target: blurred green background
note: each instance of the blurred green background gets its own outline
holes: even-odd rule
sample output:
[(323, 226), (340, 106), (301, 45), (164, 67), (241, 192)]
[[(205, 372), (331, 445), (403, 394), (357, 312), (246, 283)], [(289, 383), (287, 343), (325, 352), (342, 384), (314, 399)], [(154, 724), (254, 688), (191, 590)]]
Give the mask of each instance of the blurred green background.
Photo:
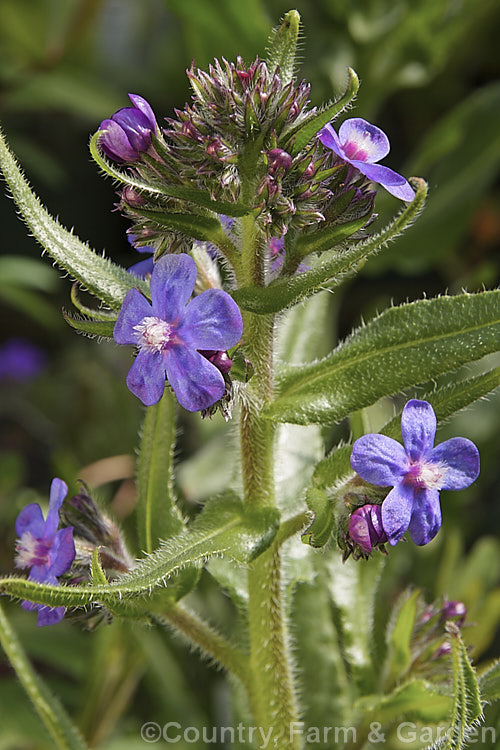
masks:
[[(312, 81), (312, 103), (317, 105), (343, 92), (347, 65), (356, 69), (362, 83), (354, 114), (372, 121), (387, 131), (393, 149), (384, 163), (403, 174), (425, 176), (431, 186), (428, 208), (412, 229), (343, 288), (332, 305), (331, 341), (393, 302), (498, 285), (500, 265), (500, 93), (498, 41), (500, 30), (500, 5), (494, 0), (305, 0), (296, 4), (304, 22), (300, 76)], [(185, 71), (193, 59), (202, 68), (216, 57), (252, 59), (263, 52), (270, 29), (290, 6), (275, 0), (0, 0), (0, 124), (38, 194), (51, 211), (95, 248), (127, 266), (137, 260), (125, 237), (127, 222), (112, 208), (117, 196), (112, 181), (102, 179), (89, 157), (88, 140), (102, 119), (128, 103), (127, 91), (147, 97), (160, 120), (190, 98)], [(16, 336), (42, 348), (47, 360), (38, 375), (20, 380), (3, 374), (0, 385), (0, 567), (11, 572), (15, 517), (24, 504), (46, 497), (51, 477), (86, 478), (122, 521), (134, 550), (132, 459), (142, 412), (124, 384), (131, 353), (75, 335), (61, 319), (60, 307), (71, 307), (69, 282), (42, 259), (3, 189), (0, 198), (0, 347)], [(95, 743), (111, 748), (144, 747), (137, 730), (145, 720), (175, 720), (190, 726), (223, 722), (227, 706), (225, 681), (165, 635), (117, 624), (91, 635), (67, 624), (37, 632), (33, 617), (11, 604), (8, 610), (36, 664)], [(389, 599), (408, 581), (424, 587), (430, 597), (444, 594), (465, 599), (476, 627), (465, 632), (478, 657), (489, 658), (500, 651), (493, 641), (500, 616), (500, 478), (499, 474), (500, 400), (497, 396), (460, 416), (442, 430), (442, 438), (461, 433), (477, 442), (482, 454), (482, 476), (471, 489), (444, 501), (445, 527), (437, 541), (422, 550), (402, 545), (382, 584)], [(52, 747), (6, 664), (0, 662), (0, 750)], [(203, 442), (221, 439), (221, 423), (203, 424), (188, 415), (182, 417), (179, 457), (188, 459)], [(214, 589), (207, 574), (201, 583), (207, 613), (223, 624), (231, 624), (235, 613)], [(376, 203), (380, 223), (398, 208), (397, 200), (380, 193)], [(179, 479), (191, 503), (202, 499), (198, 485)], [(327, 433), (329, 443), (348, 433), (342, 424)], [(216, 486), (224, 469), (216, 466), (213, 479)]]

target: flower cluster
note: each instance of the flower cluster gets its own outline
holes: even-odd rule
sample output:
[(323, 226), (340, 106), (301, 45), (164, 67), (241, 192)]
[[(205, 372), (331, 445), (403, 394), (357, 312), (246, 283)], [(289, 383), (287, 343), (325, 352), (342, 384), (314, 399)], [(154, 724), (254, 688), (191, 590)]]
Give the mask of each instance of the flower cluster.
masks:
[(224, 352), (237, 344), (242, 336), (242, 319), (237, 305), (227, 293), (218, 289), (209, 289), (188, 302), (196, 282), (196, 264), (189, 255), (165, 255), (155, 264), (151, 277), (151, 303), (135, 288), (127, 293), (114, 329), (114, 340), (120, 344), (132, 344), (138, 347), (138, 354), (127, 376), (127, 387), (146, 405), (153, 405), (162, 398), (166, 377), (180, 404), (190, 412), (207, 409), (222, 398), (226, 389), (224, 378), (219, 368), (199, 352), (207, 350)]
[(393, 486), (380, 507), (382, 526), (390, 544), (395, 545), (408, 529), (414, 542), (419, 545), (425, 545), (435, 537), (441, 525), (440, 490), (461, 490), (472, 484), (479, 474), (480, 466), (479, 451), (469, 439), (457, 437), (450, 439), (434, 447), (436, 428), (436, 418), (433, 408), (427, 401), (409, 400), (402, 411), (401, 430), (404, 446), (392, 438), (379, 434), (367, 434), (354, 442), (351, 458), (352, 468), (366, 481), (378, 486)]
[[(30, 568), (29, 580), (52, 585), (58, 585), (58, 578), (67, 572), (71, 566), (75, 557), (75, 547), (73, 539), (73, 527), (68, 527), (58, 530), (59, 522), (59, 513), (69, 487), (60, 479), (56, 478), (52, 482), (50, 491), (49, 508), (45, 521), (39, 504), (34, 503), (26, 506), (19, 515), (16, 521), (16, 531), (18, 538), (16, 545), (16, 566), (20, 568)], [(58, 623), (65, 615), (65, 607), (53, 608), (23, 600), (22, 607), (28, 610), (38, 610), (38, 627)]]

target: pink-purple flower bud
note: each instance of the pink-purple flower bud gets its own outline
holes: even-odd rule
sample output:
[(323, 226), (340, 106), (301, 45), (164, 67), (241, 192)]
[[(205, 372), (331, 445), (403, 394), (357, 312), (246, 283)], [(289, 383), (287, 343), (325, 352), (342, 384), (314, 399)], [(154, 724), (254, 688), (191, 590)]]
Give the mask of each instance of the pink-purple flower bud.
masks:
[(381, 506), (376, 504), (367, 504), (356, 509), (351, 515), (348, 526), (348, 532), (351, 539), (359, 548), (364, 554), (370, 554), (373, 548), (383, 544), (388, 541), (382, 525)]
[(122, 163), (132, 163), (138, 161), (142, 152), (146, 152), (150, 148), (152, 135), (156, 133), (158, 129), (155, 116), (149, 103), (139, 95), (129, 94), (133, 107), (125, 107), (114, 113), (110, 119), (106, 119), (101, 122), (99, 129), (102, 133), (99, 140), (100, 145), (104, 153), (112, 160)]

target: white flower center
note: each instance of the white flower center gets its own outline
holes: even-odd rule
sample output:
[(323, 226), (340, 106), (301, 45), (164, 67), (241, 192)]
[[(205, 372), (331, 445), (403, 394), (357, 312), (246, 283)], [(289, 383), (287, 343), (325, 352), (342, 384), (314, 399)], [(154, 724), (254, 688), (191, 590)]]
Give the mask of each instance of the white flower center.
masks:
[(446, 467), (440, 464), (422, 463), (416, 463), (411, 467), (407, 476), (413, 484), (419, 487), (431, 490), (438, 490), (442, 488), (444, 478), (447, 472)]
[(16, 567), (23, 568), (33, 567), (35, 565), (48, 565), (50, 561), (49, 556), (51, 545), (43, 542), (32, 535), (31, 532), (26, 531), (16, 543), (16, 551), (17, 553), (15, 563)]
[(160, 351), (164, 350), (169, 342), (172, 338), (174, 329), (172, 325), (160, 318), (152, 316), (147, 316), (138, 324), (132, 328), (138, 335), (138, 343), (141, 348), (145, 348), (154, 351)]

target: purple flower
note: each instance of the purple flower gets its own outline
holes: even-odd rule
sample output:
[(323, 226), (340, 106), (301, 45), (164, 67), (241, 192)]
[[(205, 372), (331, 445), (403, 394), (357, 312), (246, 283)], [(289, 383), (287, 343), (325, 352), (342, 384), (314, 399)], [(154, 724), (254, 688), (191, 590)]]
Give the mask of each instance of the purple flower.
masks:
[[(60, 509), (68, 490), (67, 484), (55, 477), (52, 482), (50, 491), (49, 508), (45, 521), (40, 506), (35, 503), (26, 506), (16, 518), (16, 531), (18, 538), (16, 545), (16, 566), (22, 568), (31, 568), (28, 579), (52, 585), (58, 585), (57, 577), (62, 575), (70, 568), (75, 556), (75, 548), (73, 538), (73, 528), (69, 527), (58, 530)], [(23, 600), (22, 607), (28, 610), (38, 610), (38, 626), (57, 624), (65, 615), (65, 607), (51, 607), (30, 602)]]
[(222, 290), (212, 289), (203, 292), (188, 303), (196, 281), (196, 264), (187, 254), (166, 255), (156, 261), (151, 278), (152, 305), (136, 288), (127, 293), (114, 328), (114, 340), (120, 344), (134, 344), (140, 349), (127, 377), (128, 389), (146, 405), (156, 404), (163, 395), (166, 376), (180, 404), (189, 411), (202, 410), (218, 401), (225, 392), (224, 378), (218, 368), (208, 361), (198, 350), (225, 351), (238, 343), (242, 333), (242, 321), (239, 309), (230, 296)]
[(148, 150), (151, 143), (151, 136), (157, 132), (158, 128), (153, 110), (147, 101), (139, 95), (128, 94), (133, 106), (122, 108), (112, 115), (111, 119), (106, 119), (101, 122), (99, 129), (102, 133), (99, 142), (102, 149), (109, 158), (115, 161), (125, 163), (136, 162), (140, 157), (140, 153)]
[(389, 140), (382, 130), (361, 118), (352, 118), (343, 122), (340, 127), (338, 135), (330, 123), (318, 133), (319, 139), (324, 146), (331, 149), (342, 159), (350, 164), (371, 180), (383, 186), (390, 193), (403, 201), (412, 201), (415, 195), (413, 190), (405, 178), (387, 167), (375, 163), (386, 156), (390, 150)]
[(39, 375), (46, 365), (47, 357), (45, 353), (38, 347), (26, 340), (19, 338), (13, 338), (6, 341), (0, 348), (0, 379), (7, 379), (15, 381), (27, 381)]
[(381, 506), (377, 504), (367, 504), (356, 509), (349, 518), (348, 532), (351, 539), (360, 549), (364, 553), (369, 555), (374, 547), (383, 544), (388, 541), (387, 537), (382, 525)]
[(399, 442), (380, 434), (367, 434), (354, 442), (351, 458), (352, 468), (366, 481), (379, 486), (393, 486), (382, 505), (382, 522), (389, 541), (393, 546), (399, 541), (408, 529), (414, 542), (421, 546), (433, 540), (441, 525), (439, 490), (458, 490), (468, 487), (477, 478), (480, 468), (479, 451), (470, 440), (458, 437), (450, 439), (435, 447), (436, 418), (432, 407), (427, 401), (409, 400), (403, 410), (401, 420), (401, 429), (404, 447)]

